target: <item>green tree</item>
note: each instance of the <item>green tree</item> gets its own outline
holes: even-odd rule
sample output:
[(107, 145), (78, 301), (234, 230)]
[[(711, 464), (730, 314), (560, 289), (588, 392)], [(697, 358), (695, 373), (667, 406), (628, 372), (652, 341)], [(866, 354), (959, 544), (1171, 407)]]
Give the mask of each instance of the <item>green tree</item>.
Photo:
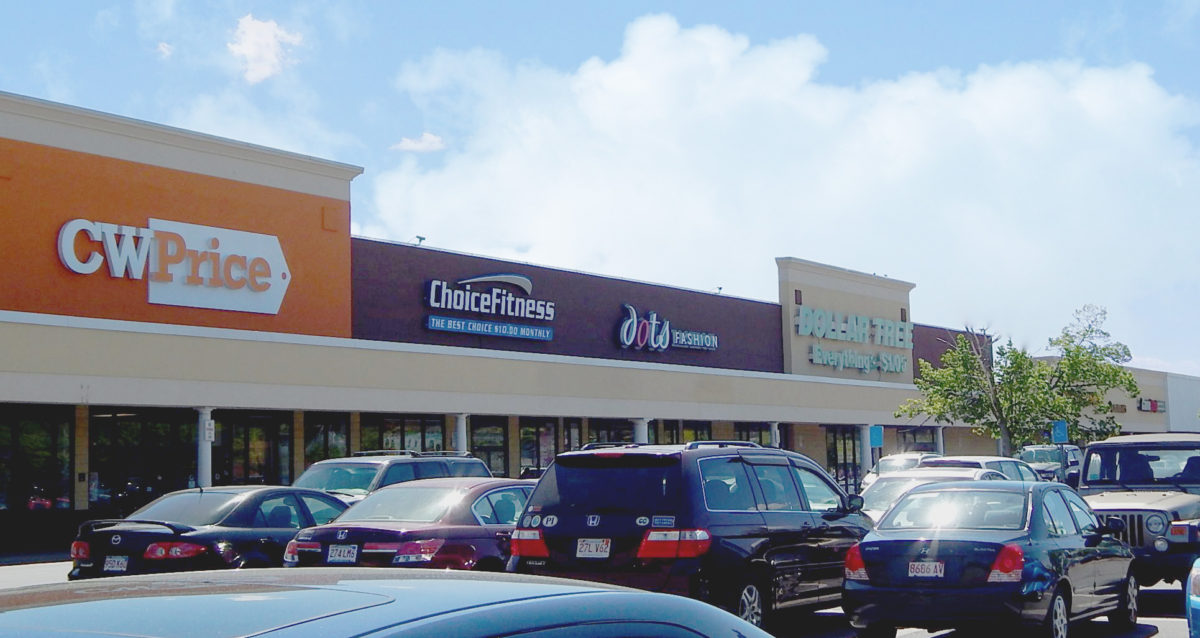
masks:
[(1038, 358), (1008, 342), (995, 346), (991, 366), (987, 355), (994, 342), (985, 331), (966, 330), (971, 338), (959, 334), (954, 345), (941, 356), (941, 368), (919, 359), (920, 376), (914, 381), (923, 396), (907, 401), (897, 409), (896, 417), (925, 415), (940, 423), (962, 422), (973, 425), (976, 433), (1001, 440), (1001, 453), (1008, 456), (1015, 447), (1029, 443), (1049, 442), (1047, 432), (1051, 421), (1066, 420), (1072, 441), (1092, 441), (1118, 433), (1121, 429), (1105, 397), (1110, 390), (1122, 389), (1132, 397), (1139, 393), (1134, 376), (1121, 365), (1131, 360), (1129, 348), (1114, 339), (1102, 328), (1107, 314), (1104, 308), (1088, 305), (1075, 312), (1074, 322), (1048, 343), (1054, 355)]

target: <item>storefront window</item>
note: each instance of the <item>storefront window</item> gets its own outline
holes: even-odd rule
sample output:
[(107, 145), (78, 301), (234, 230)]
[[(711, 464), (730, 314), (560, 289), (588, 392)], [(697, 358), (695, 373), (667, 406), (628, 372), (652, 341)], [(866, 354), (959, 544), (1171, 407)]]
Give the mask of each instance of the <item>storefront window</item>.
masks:
[(852, 425), (846, 426), (826, 425), (827, 465), (829, 471), (844, 489), (850, 493), (857, 493), (860, 483), (859, 427)]
[(738, 440), (754, 442), (765, 447), (771, 445), (769, 424), (765, 423), (757, 423), (737, 422), (734, 427), (735, 433), (735, 438)]
[(582, 434), (582, 419), (576, 418), (567, 418), (563, 420), (564, 451), (577, 450), (583, 445)]
[(291, 457), (293, 413), (280, 411), (268, 412), (228, 410), (215, 410), (212, 417), (216, 423), (216, 438), (213, 444), (213, 472), (212, 481), (213, 485), (232, 484), (289, 484), (291, 480)]
[(74, 418), (73, 408), (54, 406), (26, 406), (0, 405), (0, 509), (34, 511), (72, 508), (71, 447)]
[(663, 425), (663, 444), (683, 444), (695, 441), (702, 441), (711, 440), (711, 422), (687, 420), (683, 421), (675, 420), (664, 420)]
[(508, 476), (507, 459), (507, 417), (489, 417), (472, 415), (469, 421), (471, 451), (473, 455), (483, 460), (488, 466), (494, 476)]
[(360, 432), (361, 450), (389, 450), (444, 451), (444, 417), (440, 415), (413, 415), (363, 414), (361, 418)]
[(196, 485), (197, 428), (198, 412), (191, 409), (153, 409), (118, 407), (93, 407), (90, 411), (89, 507), (122, 515), (126, 514), (164, 493)]
[(304, 428), (305, 450), (304, 462), (306, 466), (324, 459), (348, 456), (348, 445), (349, 417), (348, 413), (337, 413), (305, 412), (304, 417)]
[(597, 418), (589, 420), (589, 442), (607, 443), (611, 442), (620, 443), (633, 443), (633, 425), (628, 419), (601, 419)]
[(520, 417), (521, 469), (532, 468), (547, 468), (558, 452), (558, 420), (553, 418), (542, 418)]
[(937, 452), (936, 433), (936, 429), (932, 427), (910, 427), (908, 428), (901, 428), (898, 432), (898, 440), (900, 451)]

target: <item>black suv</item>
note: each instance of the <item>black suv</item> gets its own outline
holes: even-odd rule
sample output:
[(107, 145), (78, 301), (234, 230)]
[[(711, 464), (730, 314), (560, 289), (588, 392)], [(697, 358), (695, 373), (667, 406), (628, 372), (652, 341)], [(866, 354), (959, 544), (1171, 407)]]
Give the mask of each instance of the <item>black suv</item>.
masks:
[(351, 457), (328, 459), (313, 464), (294, 482), (293, 486), (324, 490), (351, 504), (360, 500), (369, 493), (383, 486), (419, 479), (466, 476), (490, 477), (491, 473), (483, 461), (464, 452), (419, 452), (406, 450), (359, 451)]
[(846, 495), (817, 463), (801, 454), (739, 441), (704, 441), (681, 445), (624, 445), (561, 453), (540, 479), (513, 534), (508, 570), (598, 581), (684, 595), (711, 602), (758, 626), (778, 608), (829, 606), (841, 602), (844, 554), (871, 529), (871, 520), (861, 513), (862, 498)]

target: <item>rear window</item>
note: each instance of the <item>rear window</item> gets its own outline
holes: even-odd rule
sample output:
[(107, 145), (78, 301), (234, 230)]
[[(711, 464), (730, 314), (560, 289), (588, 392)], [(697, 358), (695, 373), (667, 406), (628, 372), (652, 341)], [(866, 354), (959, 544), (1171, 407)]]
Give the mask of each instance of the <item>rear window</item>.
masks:
[(452, 476), (461, 477), (490, 477), (491, 475), (486, 465), (481, 461), (471, 461), (469, 462), (455, 461), (450, 463), (450, 472)]
[(296, 486), (354, 495), (367, 493), (373, 480), (377, 474), (379, 466), (373, 463), (330, 463), (326, 464), (317, 464), (310, 467), (300, 476), (294, 484)]
[(666, 456), (643, 454), (619, 454), (615, 456), (586, 455), (559, 457), (541, 478), (529, 502), (529, 506), (538, 509), (530, 511), (544, 511), (561, 507), (583, 508), (591, 512), (647, 511), (664, 512), (677, 511), (682, 498), (680, 458), (674, 455)]
[(937, 458), (931, 458), (921, 462), (920, 467), (946, 467), (969, 468), (981, 468), (982, 464), (978, 461)]
[(212, 525), (222, 520), (236, 506), (235, 502), (242, 494), (236, 493), (206, 491), (208, 492), (189, 492), (166, 495), (133, 512), (128, 518), (179, 523), (192, 526)]
[(876, 467), (877, 473), (894, 472), (909, 469), (916, 467), (920, 459), (917, 457), (900, 457), (896, 458), (888, 458), (880, 459)]
[(901, 498), (879, 523), (878, 529), (963, 529), (986, 530), (1021, 530), (1025, 528), (1026, 518), (1026, 494), (1022, 492), (1009, 492), (989, 490), (974, 490), (949, 489), (910, 493)]
[(429, 487), (408, 483), (400, 486), (377, 490), (348, 509), (337, 519), (338, 523), (362, 521), (380, 521), (433, 522), (438, 520), (453, 506), (463, 499), (465, 492), (460, 489), (451, 487)]

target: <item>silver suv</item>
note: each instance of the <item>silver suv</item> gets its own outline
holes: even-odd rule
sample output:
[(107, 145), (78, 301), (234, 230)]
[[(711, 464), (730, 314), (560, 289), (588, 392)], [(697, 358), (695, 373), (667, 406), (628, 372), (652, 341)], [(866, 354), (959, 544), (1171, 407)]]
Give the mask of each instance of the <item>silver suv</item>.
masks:
[(418, 479), (466, 476), (490, 477), (491, 473), (483, 461), (464, 452), (419, 452), (407, 450), (359, 451), (351, 457), (328, 459), (313, 464), (295, 481), (294, 486), (323, 490), (350, 504), (360, 501), (369, 493), (384, 486)]
[(1168, 433), (1117, 436), (1087, 446), (1078, 490), (1096, 513), (1102, 517), (1118, 516), (1126, 522), (1126, 531), (1121, 535), (1135, 552), (1134, 571), (1139, 583), (1148, 586), (1160, 581), (1185, 581), (1192, 563), (1200, 553), (1200, 434)]

